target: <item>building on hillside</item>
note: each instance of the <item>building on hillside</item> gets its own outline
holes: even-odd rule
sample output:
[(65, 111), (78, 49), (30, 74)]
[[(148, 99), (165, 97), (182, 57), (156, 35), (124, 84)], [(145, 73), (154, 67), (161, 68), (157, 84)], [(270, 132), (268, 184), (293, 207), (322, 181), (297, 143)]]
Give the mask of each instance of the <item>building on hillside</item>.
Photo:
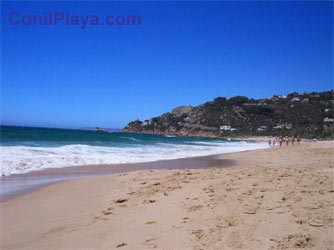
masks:
[(144, 126), (147, 126), (152, 124), (152, 119), (148, 120), (146, 120), (140, 125)]
[(325, 119), (324, 117), (324, 122), (331, 123), (333, 123), (334, 121), (334, 119), (326, 117)]
[(237, 132), (238, 132), (238, 129), (231, 127), (233, 126), (227, 125), (222, 125), (224, 126), (220, 126), (220, 130), (222, 131)]
[(230, 131), (231, 130), (231, 126), (227, 125), (222, 125), (224, 126), (220, 126), (220, 130), (226, 131)]
[(300, 102), (300, 98), (298, 97), (293, 97), (291, 100), (291, 102)]
[(286, 121), (286, 123), (278, 124), (274, 127), (273, 126), (273, 130), (288, 130), (292, 129), (293, 125), (292, 127), (292, 124), (288, 124)]
[(263, 132), (267, 131), (267, 126), (261, 126), (256, 130), (259, 132)]

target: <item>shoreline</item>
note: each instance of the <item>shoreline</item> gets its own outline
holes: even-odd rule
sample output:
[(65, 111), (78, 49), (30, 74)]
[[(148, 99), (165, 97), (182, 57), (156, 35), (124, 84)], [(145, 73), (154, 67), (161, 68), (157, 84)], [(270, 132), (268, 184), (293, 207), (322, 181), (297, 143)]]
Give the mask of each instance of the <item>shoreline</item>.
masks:
[[(183, 158), (162, 160), (147, 162), (130, 163), (110, 164), (88, 165), (70, 166), (55, 168), (47, 168), (39, 170), (35, 170), (25, 173), (12, 174), (12, 175), (0, 177), (0, 185), (1, 189), (0, 198), (0, 202), (14, 199), (17, 197), (31, 193), (53, 184), (69, 180), (107, 175), (111, 175), (141, 170), (160, 169), (187, 169), (208, 168), (213, 167), (214, 164), (220, 167), (229, 167), (233, 165), (233, 162), (224, 161), (220, 160), (214, 163), (216, 159), (221, 157), (250, 151), (267, 150), (271, 148), (271, 147), (260, 149), (253, 149), (236, 152), (228, 153), (215, 154), (203, 156), (196, 156)], [(236, 140), (259, 142), (269, 141), (267, 140), (271, 137), (262, 136), (256, 137), (232, 138)], [(331, 142), (333, 140), (322, 140)], [(9, 189), (15, 189), (13, 190), (6, 191)]]
[[(170, 168), (174, 169), (195, 168), (206, 168), (212, 165), (215, 159), (221, 155), (227, 154), (231, 154), (230, 152), (228, 153), (223, 153), (200, 156), (196, 156), (181, 158), (151, 161), (147, 162), (130, 163), (110, 164), (86, 165), (70, 166), (55, 168), (48, 168), (30, 171), (26, 173), (19, 173), (1, 177), (0, 182), (1, 189), (0, 196), (0, 201), (4, 201), (39, 190), (40, 189), (49, 185), (63, 181), (79, 178), (83, 178), (104, 175), (110, 175), (125, 172), (140, 170), (157, 169)], [(263, 142), (266, 138), (262, 138), (243, 138), (241, 141)], [(259, 150), (257, 149), (249, 149), (231, 153), (236, 153), (251, 150)], [(226, 166), (225, 163), (220, 162), (219, 164)]]
[[(38, 170), (34, 170), (27, 173), (14, 174), (2, 177), (0, 179), (1, 190), (0, 201), (6, 201), (37, 191), (50, 185), (64, 181), (98, 176), (111, 175), (136, 171), (145, 170), (174, 169), (193, 169), (217, 167), (230, 167), (234, 163), (227, 160), (220, 160), (216, 159), (224, 155), (233, 154), (242, 152), (234, 152), (235, 153), (216, 154), (205, 156), (199, 156), (175, 159), (155, 161), (149, 162), (114, 164), (86, 165), (62, 167), (63, 168), (49, 168)], [(14, 191), (6, 191), (6, 189), (10, 189), (14, 185)], [(263, 149), (254, 149), (258, 151)], [(241, 151), (244, 152), (252, 150)]]
[[(50, 143), (31, 145), (21, 145), (21, 143), (10, 145), (4, 143), (3, 147), (4, 153), (4, 159), (1, 176), (3, 177), (11, 175), (28, 173), (34, 171), (39, 171), (49, 168), (63, 168), (73, 166), (96, 165), (138, 163), (174, 159), (188, 158), (202, 156), (233, 152), (239, 152), (250, 149), (264, 148), (267, 146), (260, 140), (233, 140), (227, 139), (215, 141), (210, 144), (212, 138), (200, 138), (203, 139), (211, 139), (207, 142), (197, 141), (170, 140), (167, 138), (161, 140), (161, 138), (151, 143), (151, 137), (139, 138), (129, 137), (112, 138), (111, 144), (102, 144), (100, 145), (92, 143), (81, 144), (76, 142), (74, 144), (70, 143), (59, 143), (59, 145)], [(234, 144), (243, 144), (239, 147), (234, 147)], [(118, 138), (127, 142), (117, 142)], [(148, 147), (141, 149), (141, 144)], [(179, 150), (179, 148), (184, 146), (184, 150)], [(146, 140), (150, 141), (151, 144), (147, 144)], [(231, 147), (228, 146), (231, 140)], [(133, 144), (134, 150), (131, 149)], [(14, 153), (18, 154), (17, 158)], [(171, 149), (169, 143), (172, 145)], [(130, 141), (129, 145), (127, 141)]]

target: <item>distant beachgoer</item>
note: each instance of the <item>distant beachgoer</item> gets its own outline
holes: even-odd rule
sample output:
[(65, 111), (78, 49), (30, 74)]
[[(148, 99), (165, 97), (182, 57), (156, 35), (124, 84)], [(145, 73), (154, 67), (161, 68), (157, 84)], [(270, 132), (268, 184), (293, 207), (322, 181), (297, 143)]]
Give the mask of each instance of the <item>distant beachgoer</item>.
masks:
[(300, 135), (299, 134), (297, 137), (297, 142), (299, 146), (301, 139)]
[(292, 136), (291, 141), (293, 147), (295, 140), (295, 136)]
[(269, 141), (269, 146), (271, 146), (272, 142), (270, 138)]
[(289, 137), (287, 136), (285, 136), (285, 140), (287, 147), (289, 143)]
[(280, 136), (279, 140), (280, 148), (282, 146), (283, 142), (283, 136)]
[(276, 142), (276, 140), (273, 140), (273, 146), (275, 146)]

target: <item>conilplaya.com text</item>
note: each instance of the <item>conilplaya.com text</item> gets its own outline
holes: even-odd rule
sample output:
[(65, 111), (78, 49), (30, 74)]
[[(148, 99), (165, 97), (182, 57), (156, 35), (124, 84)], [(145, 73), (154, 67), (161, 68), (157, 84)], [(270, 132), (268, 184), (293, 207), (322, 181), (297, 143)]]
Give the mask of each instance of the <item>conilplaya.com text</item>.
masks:
[(107, 15), (103, 17), (95, 15), (80, 15), (68, 12), (46, 12), (42, 14), (38, 15), (31, 15), (23, 13), (16, 11), (11, 11), (8, 16), (8, 21), (10, 25), (16, 26), (20, 25), (25, 26), (55, 26), (59, 25), (74, 26), (84, 29), (90, 26), (141, 26), (141, 15)]

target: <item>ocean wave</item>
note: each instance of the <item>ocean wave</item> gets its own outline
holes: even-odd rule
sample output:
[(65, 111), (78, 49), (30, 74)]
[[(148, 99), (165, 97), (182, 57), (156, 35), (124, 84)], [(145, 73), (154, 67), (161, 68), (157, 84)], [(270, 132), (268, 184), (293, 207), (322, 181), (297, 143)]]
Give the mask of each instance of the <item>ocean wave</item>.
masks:
[(138, 142), (142, 141), (136, 138), (127, 136), (128, 137), (118, 137), (120, 138), (132, 141)]
[(248, 150), (264, 148), (268, 147), (266, 143), (258, 143), (239, 141), (232, 141), (228, 142), (224, 141), (196, 141), (198, 142), (184, 143), (180, 142), (179, 144), (171, 143), (157, 143), (153, 145), (147, 144), (126, 147), (96, 146), (82, 144), (68, 145), (56, 147), (18, 146), (1, 146), (1, 175), (7, 175), (19, 173), (23, 173), (48, 168), (59, 168), (69, 166), (100, 164), (110, 164), (131, 163), (146, 162), (200, 156), (216, 154), (236, 152)]

